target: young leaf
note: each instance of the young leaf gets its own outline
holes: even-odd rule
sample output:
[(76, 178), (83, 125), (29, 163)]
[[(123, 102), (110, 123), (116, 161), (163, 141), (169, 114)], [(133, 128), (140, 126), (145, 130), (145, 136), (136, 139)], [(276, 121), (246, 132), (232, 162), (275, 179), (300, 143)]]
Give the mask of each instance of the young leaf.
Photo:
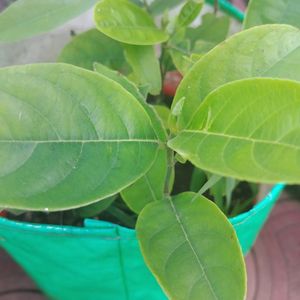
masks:
[(97, 0), (49, 0), (45, 1), (37, 0), (19, 0), (12, 4), (4, 11), (0, 15), (0, 42), (13, 42), (22, 39), (31, 37), (39, 34), (44, 33), (57, 27), (87, 10), (97, 2)]
[(186, 37), (191, 40), (193, 47), (197, 40), (200, 40), (212, 43), (212, 44), (216, 45), (226, 39), (229, 30), (230, 20), (228, 16), (224, 16), (218, 17), (212, 13), (206, 13), (202, 18), (202, 24), (195, 28), (186, 28)]
[(203, 0), (188, 0), (183, 6), (180, 11), (176, 21), (176, 25), (179, 27), (185, 27), (192, 23), (198, 15), (200, 12), (203, 6)]
[(266, 24), (271, 24), (276, 23), (283, 24), (289, 24), (300, 28), (300, 17), (299, 19), (300, 11), (300, 4), (299, 0), (276, 0), (278, 1), (270, 0), (251, 0), (249, 3), (246, 16), (244, 22), (244, 28), (248, 28), (259, 25)]
[(154, 105), (153, 107), (162, 123), (163, 123), (164, 128), (172, 130), (169, 127), (168, 120), (170, 116), (170, 110), (167, 106), (163, 105)]
[(154, 15), (159, 15), (163, 13), (168, 10), (169, 10), (182, 3), (182, 0), (153, 0), (149, 6), (149, 8), (150, 12)]
[[(163, 200), (165, 180), (167, 170), (167, 152), (165, 146), (159, 150), (159, 152), (151, 168), (139, 179), (130, 186), (121, 192), (121, 196), (126, 203), (134, 212), (139, 213), (146, 204), (153, 201)], [(149, 106), (145, 101), (145, 100), (139, 92), (135, 85), (122, 75), (100, 64), (95, 64), (95, 70), (100, 73), (119, 83), (123, 87), (130, 93), (135, 96), (137, 100), (139, 100), (148, 114), (152, 122), (153, 128), (161, 142), (166, 142), (166, 133), (161, 122), (155, 112), (153, 107)]]
[(189, 127), (169, 142), (169, 146), (198, 167), (213, 173), (248, 181), (272, 183), (280, 182), (293, 183), (300, 183), (299, 163), (300, 159), (300, 82), (280, 79), (255, 78), (228, 83), (209, 94), (197, 111)]
[(38, 210), (46, 209), (50, 211), (79, 207), (96, 202), (118, 192), (125, 187), (131, 184), (148, 171), (155, 159), (159, 148), (159, 142), (147, 113), (138, 101), (118, 84), (96, 73), (65, 64), (40, 64), (6, 68), (0, 69), (0, 93), (1, 101), (0, 114), (1, 118), (0, 143), (1, 158), (0, 179), (0, 206), (19, 209)]
[(246, 273), (242, 254), (236, 234), (232, 226), (227, 219), (214, 203), (203, 197), (190, 192), (177, 195), (171, 199), (150, 204), (143, 210), (139, 216), (137, 224), (137, 232), (140, 245), (146, 263), (157, 279), (162, 288), (170, 299), (196, 300), (200, 299), (211, 300), (220, 299), (225, 300), (244, 299), (246, 288)]
[(123, 48), (121, 44), (103, 34), (96, 29), (92, 29), (73, 38), (71, 42), (66, 45), (60, 54), (58, 58), (58, 62), (62, 62), (72, 64), (86, 69), (93, 70), (93, 65), (95, 62), (99, 62), (113, 69), (119, 70), (119, 71), (123, 70), (126, 64), (125, 58), (123, 52)]
[(128, 45), (124, 44), (125, 56), (128, 62), (133, 70), (133, 75), (132, 73), (134, 79), (137, 84), (142, 85), (149, 84), (149, 93), (153, 95), (158, 95), (161, 90), (162, 82), (160, 69), (159, 62), (156, 56), (154, 46), (146, 46)]
[(138, 213), (150, 202), (159, 201), (163, 200), (164, 194), (165, 181), (167, 173), (167, 154), (166, 149), (160, 149), (156, 158), (152, 166), (148, 172), (132, 185), (120, 192), (123, 199), (131, 210)]
[(222, 43), (200, 59), (192, 68), (184, 78), (178, 88), (172, 107), (176, 107), (177, 103), (183, 99), (185, 99), (181, 112), (177, 119), (177, 126), (181, 129), (187, 127), (193, 115), (206, 96), (212, 91), (218, 87), (229, 82), (245, 78), (256, 77), (269, 77), (284, 78), (300, 80), (300, 32), (297, 28), (287, 25), (264, 25), (246, 30), (231, 37), (224, 43)]
[(167, 34), (156, 27), (151, 16), (141, 8), (130, 2), (125, 0), (103, 0), (96, 5), (94, 15), (96, 26), (100, 31), (112, 38), (121, 42), (130, 44), (141, 45), (151, 45), (166, 41), (168, 38)]

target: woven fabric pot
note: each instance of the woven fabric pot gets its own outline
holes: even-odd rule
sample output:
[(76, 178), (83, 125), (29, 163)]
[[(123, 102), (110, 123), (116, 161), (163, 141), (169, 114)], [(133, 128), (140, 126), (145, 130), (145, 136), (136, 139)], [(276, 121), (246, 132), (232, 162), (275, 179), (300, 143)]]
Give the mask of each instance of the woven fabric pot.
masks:
[[(145, 264), (141, 255), (135, 231), (106, 222), (94, 220), (85, 220), (84, 228), (67, 226), (57, 226), (16, 222), (0, 217), (0, 245), (19, 263), (38, 285), (51, 299), (64, 300), (91, 300), (95, 299), (106, 300), (118, 300), (167, 299)], [(276, 185), (267, 196), (249, 211), (230, 219), (236, 231), (244, 254), (249, 251), (280, 194), (284, 185)]]

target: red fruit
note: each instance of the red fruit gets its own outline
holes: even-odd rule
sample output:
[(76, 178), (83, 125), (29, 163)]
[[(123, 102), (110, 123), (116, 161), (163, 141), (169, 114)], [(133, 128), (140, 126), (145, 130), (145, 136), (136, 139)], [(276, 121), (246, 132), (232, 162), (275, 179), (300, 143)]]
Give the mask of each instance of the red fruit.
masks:
[(7, 216), (7, 212), (3, 210), (4, 211), (0, 211), (0, 217), (6, 217)]
[(165, 95), (173, 97), (175, 95), (176, 91), (177, 88), (182, 79), (182, 75), (177, 71), (170, 71), (166, 73), (163, 84), (163, 92)]

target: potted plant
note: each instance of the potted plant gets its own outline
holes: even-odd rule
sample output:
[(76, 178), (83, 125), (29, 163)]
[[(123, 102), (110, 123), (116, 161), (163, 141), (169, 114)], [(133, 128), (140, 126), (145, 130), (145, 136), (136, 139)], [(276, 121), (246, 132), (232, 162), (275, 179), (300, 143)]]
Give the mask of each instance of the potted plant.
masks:
[[(288, 25), (262, 25), (245, 30), (227, 39), (228, 19), (210, 14), (204, 15), (202, 24), (196, 28), (190, 27), (203, 5), (203, 1), (186, 1), (176, 17), (162, 16), (160, 27), (155, 26), (152, 16), (170, 7), (168, 1), (145, 2), (120, 0), (102, 0), (94, 7), (96, 28), (75, 37), (62, 51), (57, 63), (7, 67), (0, 70), (1, 156), (0, 205), (6, 212), (5, 218), (0, 218), (0, 243), (27, 271), (50, 297), (56, 299), (163, 299), (167, 296), (172, 299), (244, 299), (246, 290), (246, 278), (243, 256), (250, 248), (283, 186), (278, 184), (267, 197), (248, 211), (242, 204), (254, 197), (256, 186), (249, 182), (296, 183), (300, 181), (298, 169), (299, 159), (300, 70), (295, 59), (299, 53), (300, 35), (298, 28)], [(19, 0), (0, 15), (0, 41), (12, 41), (46, 31), (87, 9), (98, 1), (47, 2)], [(176, 67), (183, 76), (173, 100), (162, 93), (162, 78)], [(213, 196), (217, 205), (207, 198)]]

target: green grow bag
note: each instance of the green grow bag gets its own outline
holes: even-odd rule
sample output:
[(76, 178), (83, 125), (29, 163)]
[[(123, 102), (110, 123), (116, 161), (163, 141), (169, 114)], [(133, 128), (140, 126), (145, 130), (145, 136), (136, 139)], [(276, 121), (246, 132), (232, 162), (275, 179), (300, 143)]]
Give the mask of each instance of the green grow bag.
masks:
[[(75, 227), (32, 224), (11, 221), (0, 217), (0, 244), (26, 271), (35, 281), (40, 288), (52, 299), (63, 300), (138, 300), (149, 299), (153, 300), (166, 299), (166, 297), (146, 266), (141, 255), (135, 231), (106, 222), (86, 219), (84, 228)], [(249, 251), (283, 188), (283, 185), (276, 185), (268, 195), (251, 210), (230, 220), (236, 230), (244, 255)]]

